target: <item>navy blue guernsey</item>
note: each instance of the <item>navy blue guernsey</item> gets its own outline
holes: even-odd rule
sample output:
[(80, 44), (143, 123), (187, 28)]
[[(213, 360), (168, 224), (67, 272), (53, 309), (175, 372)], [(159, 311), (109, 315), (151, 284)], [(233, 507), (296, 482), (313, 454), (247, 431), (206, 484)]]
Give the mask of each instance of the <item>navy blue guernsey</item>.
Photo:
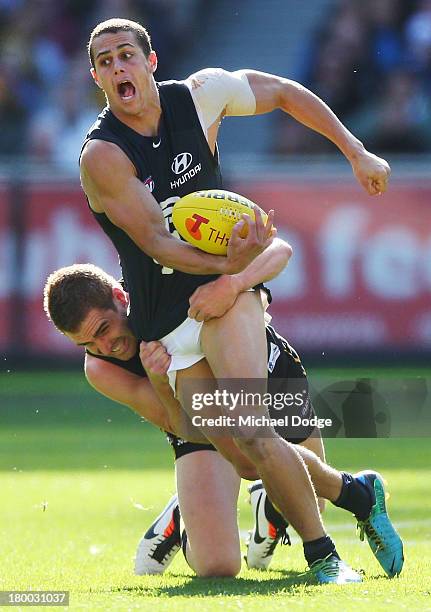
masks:
[[(147, 137), (141, 135), (116, 118), (109, 108), (104, 109), (87, 135), (84, 145), (88, 140), (97, 139), (111, 142), (120, 147), (134, 165), (138, 177), (150, 190), (162, 209), (167, 226), (172, 234), (175, 230), (172, 221), (172, 210), (174, 202), (180, 197), (197, 190), (221, 187), (221, 177), (217, 151), (212, 154), (202, 129), (189, 89), (183, 82), (169, 81), (158, 84), (162, 112), (158, 137)], [(105, 214), (92, 212), (97, 221), (113, 243), (119, 255), (122, 273), (130, 298), (129, 326), (137, 339), (148, 341), (159, 339), (172, 331), (186, 319), (189, 306), (189, 298), (197, 287), (214, 279), (216, 275), (191, 275), (161, 266), (142, 251), (124, 231), (112, 223)]]
[(101, 355), (97, 355), (87, 350), (86, 349), (86, 353), (91, 356), (113, 364), (118, 366), (138, 376), (147, 377), (146, 371), (142, 365), (138, 349), (133, 357), (126, 361), (117, 359), (113, 357), (109, 357)]

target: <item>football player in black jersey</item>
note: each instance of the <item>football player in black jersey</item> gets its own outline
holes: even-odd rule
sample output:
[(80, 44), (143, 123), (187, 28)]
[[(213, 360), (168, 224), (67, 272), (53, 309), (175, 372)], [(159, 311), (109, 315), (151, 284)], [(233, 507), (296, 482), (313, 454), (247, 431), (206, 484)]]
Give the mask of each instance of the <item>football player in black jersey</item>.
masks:
[[(384, 192), (389, 174), (388, 164), (368, 152), (338, 120), (323, 102), (297, 84), (282, 78), (252, 71), (242, 71), (235, 75), (222, 71), (197, 73), (185, 82), (156, 84), (154, 76), (158, 61), (147, 33), (139, 24), (122, 20), (100, 23), (91, 34), (89, 49), (93, 78), (106, 94), (108, 105), (88, 134), (81, 156), (82, 183), (95, 217), (117, 248), (130, 295), (130, 323), (136, 336), (147, 341), (178, 333), (185, 319), (187, 302), (194, 289), (210, 279), (192, 277), (241, 270), (271, 242), (271, 215), (265, 227), (260, 220), (250, 226), (249, 238), (242, 242), (235, 233), (226, 259), (201, 253), (178, 240), (165, 228), (165, 217), (169, 227), (172, 202), (186, 192), (220, 185), (216, 138), (220, 119), (226, 114), (256, 114), (279, 108), (331, 139), (351, 162), (354, 173), (370, 194)], [(236, 439), (236, 443), (256, 467), (273, 499), (293, 524), (304, 541), (306, 556), (311, 564), (316, 560), (316, 549), (326, 558), (334, 548), (321, 523), (315, 497), (305, 467), (294, 452), (279, 437), (265, 439)], [(199, 333), (204, 354), (214, 375), (219, 378), (266, 378), (265, 343), (262, 308), (257, 294), (240, 294), (228, 315), (204, 324)], [(198, 376), (205, 365), (201, 360), (194, 366), (174, 366), (179, 373), (177, 386), (180, 399), (184, 377)], [(339, 563), (333, 554), (330, 565)], [(339, 581), (345, 576), (340, 565)], [(294, 492), (299, 489), (303, 492), (300, 498)], [(194, 162), (192, 174), (189, 160)], [(211, 100), (218, 104), (215, 110)]]
[[(166, 415), (147, 379), (138, 357), (138, 343), (128, 329), (126, 316), (128, 296), (115, 280), (98, 268), (87, 264), (72, 266), (55, 271), (47, 280), (44, 298), (45, 310), (57, 328), (75, 342), (87, 347), (85, 370), (88, 380), (97, 390), (111, 398), (127, 405), (159, 426), (181, 435), (172, 416), (176, 412), (181, 416), (182, 410), (171, 391)], [(238, 482), (230, 465), (217, 454), (190, 458), (188, 443), (170, 437), (178, 459), (189, 456), (182, 464), (186, 472), (180, 472), (179, 490), (183, 492), (184, 517), (192, 546), (187, 549), (189, 563), (201, 575), (215, 574), (232, 575), (239, 570), (238, 560), (239, 550), (235, 516)], [(355, 514), (360, 524), (367, 525), (372, 499), (369, 489), (362, 481), (362, 473), (356, 476), (335, 470), (321, 461), (324, 457), (320, 438), (310, 438), (313, 428), (309, 428), (290, 442), (302, 442), (305, 447), (295, 446), (296, 451), (306, 463), (318, 495)], [(260, 482), (251, 488), (251, 497), (256, 523), (248, 549), (247, 560), (251, 567), (266, 567), (287, 523), (270, 502)], [(296, 352), (269, 326), (266, 331), (267, 347), (265, 353), (271, 383), (279, 381), (285, 390), (292, 391), (291, 382), (299, 381), (301, 389), (307, 388), (305, 373)], [(162, 532), (151, 529), (151, 537), (146, 533), (139, 546), (136, 568), (139, 574), (149, 569), (154, 573), (154, 564), (162, 570), (171, 558), (169, 554), (178, 549), (179, 525), (174, 499), (168, 507), (172, 517)], [(161, 344), (154, 341), (144, 346), (141, 352), (150, 379), (165, 377), (169, 361)], [(252, 480), (258, 476), (253, 464), (242, 455), (233, 440), (224, 440), (222, 445), (240, 475)], [(385, 538), (391, 529), (398, 545), (392, 542), (392, 556), (403, 553), (401, 542), (387, 518)], [(221, 295), (217, 296), (217, 284), (213, 284), (209, 298), (219, 304), (225, 300), (227, 307), (231, 301), (231, 295), (227, 300), (222, 286)], [(307, 418), (313, 415), (311, 404), (307, 402)], [(161, 549), (165, 554), (155, 560), (154, 553)], [(165, 511), (155, 525), (169, 518)], [(375, 553), (378, 560), (385, 547), (380, 547)], [(203, 496), (196, 505), (194, 494)], [(175, 532), (178, 540), (172, 542), (171, 536)], [(208, 446), (192, 450), (208, 451)], [(208, 307), (201, 301), (202, 310), (207, 311)], [(197, 442), (208, 442), (199, 438)], [(208, 556), (209, 547), (213, 555)]]
[[(194, 326), (186, 319), (189, 298), (197, 287), (209, 281), (208, 275), (241, 271), (273, 241), (272, 213), (265, 226), (259, 216), (255, 223), (249, 222), (248, 238), (241, 240), (236, 225), (226, 258), (205, 254), (177, 239), (169, 231), (173, 201), (190, 191), (220, 186), (216, 137), (221, 118), (226, 115), (259, 114), (279, 108), (332, 140), (348, 159), (357, 178), (371, 195), (385, 191), (390, 170), (386, 162), (370, 153), (339, 121), (326, 105), (309, 91), (287, 79), (253, 71), (196, 73), (185, 82), (157, 84), (154, 78), (157, 62), (148, 34), (139, 24), (122, 20), (111, 20), (98, 25), (90, 36), (89, 49), (93, 78), (106, 94), (108, 105), (88, 134), (81, 153), (81, 180), (94, 216), (117, 248), (130, 296), (130, 323), (135, 336), (146, 341), (158, 339), (177, 341), (179, 335)], [(322, 525), (314, 492), (305, 465), (294, 450), (272, 431), (273, 438), (236, 438), (235, 443), (256, 468), (271, 497), (302, 537), (306, 557), (319, 579), (334, 582), (360, 581), (360, 577), (340, 562), (332, 542)], [(180, 350), (172, 352), (172, 368), (177, 374), (177, 391), (183, 407), (187, 408), (183, 393), (186, 378), (201, 378), (206, 368), (205, 356), (210, 368), (205, 371), (219, 378), (252, 378), (262, 381), (262, 395), (266, 386), (265, 337), (262, 306), (257, 293), (242, 293), (225, 316), (194, 327), (197, 346), (203, 350), (193, 364), (186, 363)], [(220, 448), (219, 440), (213, 439), (213, 443)]]
[[(136, 341), (130, 333), (124, 316), (119, 316), (118, 309), (124, 312), (126, 306), (125, 295), (120, 286), (113, 278), (92, 265), (78, 265), (58, 270), (49, 277), (45, 289), (45, 308), (61, 331), (75, 326), (82, 316), (96, 329), (94, 341), (86, 343), (85, 372), (88, 380), (97, 390), (115, 401), (126, 405), (157, 426), (167, 431), (178, 431), (170, 409), (169, 415), (149, 383), (139, 358)], [(240, 479), (231, 466), (205, 439), (192, 443), (168, 433), (168, 440), (174, 449), (178, 490), (182, 503), (182, 515), (189, 534), (187, 560), (199, 575), (235, 575), (241, 566), (236, 505)], [(142, 538), (136, 555), (135, 570), (138, 574), (159, 573), (165, 569), (178, 549), (179, 525), (177, 505), (168, 504), (167, 508), (156, 521), (156, 525)], [(260, 483), (258, 483), (260, 494), (264, 499), (261, 505), (260, 529), (262, 537), (258, 545), (252, 539), (248, 548), (247, 561), (250, 567), (261, 567), (261, 561), (268, 565), (272, 556), (267, 554), (282, 537), (287, 523), (274, 511)], [(285, 382), (289, 379), (304, 380), (305, 374), (294, 351), (268, 327), (267, 333), (268, 355), (272, 345), (280, 347), (278, 359), (271, 359), (270, 375)], [(280, 252), (278, 258), (268, 258), (267, 254), (260, 257), (259, 278), (250, 277), (246, 272), (241, 275), (245, 283), (268, 278), (271, 270), (274, 275), (285, 266), (284, 258)], [(226, 308), (233, 299), (224, 283), (217, 282), (211, 289), (211, 311)], [(309, 426), (301, 434), (304, 439), (303, 444), (324, 458), (321, 436)], [(235, 468), (245, 476), (254, 479), (256, 475), (251, 466), (238, 454)], [(210, 305), (204, 304), (202, 291), (191, 303), (198, 304), (209, 317)], [(176, 527), (175, 532), (164, 535), (164, 520), (168, 526), (172, 519)], [(149, 362), (156, 370), (166, 362), (158, 360), (158, 368), (152, 353)], [(173, 407), (181, 417), (181, 409), (170, 393)], [(109, 307), (112, 294), (117, 305), (112, 311)], [(100, 308), (103, 314), (102, 319), (93, 316)], [(235, 291), (241, 290), (241, 284), (235, 284)], [(310, 403), (308, 417), (313, 415)], [(303, 442), (297, 436), (295, 442)]]

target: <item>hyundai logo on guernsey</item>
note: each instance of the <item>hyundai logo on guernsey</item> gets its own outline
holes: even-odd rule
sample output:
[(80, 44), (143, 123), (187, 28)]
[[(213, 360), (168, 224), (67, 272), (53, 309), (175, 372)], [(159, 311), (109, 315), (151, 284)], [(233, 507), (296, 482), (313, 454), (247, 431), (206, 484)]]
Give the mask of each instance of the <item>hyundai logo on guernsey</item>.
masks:
[(181, 176), (177, 179), (170, 182), (171, 189), (175, 189), (182, 185), (201, 171), (201, 163), (197, 164), (189, 170), (187, 169), (191, 166), (193, 159), (192, 155), (188, 152), (184, 152), (175, 156), (171, 166), (172, 171), (176, 174)]
[(191, 164), (193, 159), (191, 154), (187, 152), (179, 154), (175, 157), (171, 166), (172, 171), (176, 174), (180, 174), (187, 170)]

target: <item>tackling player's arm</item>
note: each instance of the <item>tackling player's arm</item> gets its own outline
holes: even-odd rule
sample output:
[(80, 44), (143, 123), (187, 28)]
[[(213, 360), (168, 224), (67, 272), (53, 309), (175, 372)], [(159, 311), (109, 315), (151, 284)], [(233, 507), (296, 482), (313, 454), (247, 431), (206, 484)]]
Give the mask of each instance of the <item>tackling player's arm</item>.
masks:
[[(171, 235), (165, 226), (165, 221), (159, 205), (145, 185), (137, 178), (133, 164), (117, 145), (99, 140), (91, 140), (86, 144), (81, 157), (81, 178), (82, 186), (94, 212), (104, 212), (112, 222), (128, 234), (139, 248), (162, 265), (191, 274), (229, 274), (241, 271), (272, 242), (272, 215), (269, 215), (266, 226), (260, 219), (254, 223), (248, 218), (249, 230), (247, 238), (237, 242), (235, 246), (230, 248), (226, 257), (207, 254)], [(233, 235), (238, 234), (246, 221), (242, 220), (234, 226)]]
[(179, 403), (175, 398), (168, 380), (167, 373), (171, 361), (171, 357), (167, 352), (164, 346), (159, 341), (152, 341), (147, 343), (143, 341), (140, 344), (140, 359), (151, 383), (160, 400), (166, 408), (171, 426), (171, 431), (181, 438), (194, 443), (209, 443), (206, 437), (195, 427), (191, 428), (189, 419)]
[(269, 247), (241, 272), (230, 276), (236, 284), (239, 293), (247, 290), (260, 283), (268, 282), (280, 274), (287, 265), (293, 253), (292, 246), (282, 239), (276, 238)]
[(127, 406), (144, 418), (163, 430), (172, 431), (167, 411), (155, 392), (149, 380), (126, 370), (113, 363), (86, 354), (84, 367), (85, 375), (90, 385), (100, 393), (112, 400)]
[(234, 304), (239, 294), (261, 283), (267, 282), (277, 276), (286, 266), (292, 254), (292, 248), (288, 243), (280, 239), (276, 238), (270, 247), (260, 255), (243, 271), (234, 275), (224, 275), (215, 280), (198, 287), (194, 292), (189, 301), (190, 305), (188, 316), (198, 321), (205, 321), (223, 316)]
[[(126, 406), (159, 428), (172, 433), (182, 438), (186, 432), (183, 421), (183, 411), (171, 391), (168, 383), (169, 393), (166, 393), (163, 377), (155, 380), (156, 384), (153, 388), (153, 381), (128, 371), (113, 363), (99, 359), (87, 353), (85, 359), (84, 369), (86, 377), (90, 385), (101, 394), (116, 402)], [(196, 437), (188, 441), (194, 442), (209, 443), (205, 436), (198, 437), (199, 432), (196, 432)]]

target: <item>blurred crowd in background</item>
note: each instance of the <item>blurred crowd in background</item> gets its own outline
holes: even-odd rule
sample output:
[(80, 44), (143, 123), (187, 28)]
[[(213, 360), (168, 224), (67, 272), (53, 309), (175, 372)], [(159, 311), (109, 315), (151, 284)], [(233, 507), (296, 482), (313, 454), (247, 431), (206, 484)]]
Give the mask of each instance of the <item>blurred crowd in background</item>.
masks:
[(90, 32), (100, 21), (117, 16), (139, 21), (149, 29), (159, 59), (158, 80), (172, 78), (170, 73), (173, 63), (186, 48), (183, 42), (191, 37), (203, 0), (147, 0), (143, 1), (129, 0), (0, 0), (0, 156), (28, 156), (40, 162), (52, 162), (65, 169), (77, 168), (77, 152), (88, 129), (104, 104), (104, 97), (92, 82), (86, 48)]
[[(295, 78), (322, 98), (354, 133), (373, 151), (397, 153), (421, 153), (431, 151), (431, 0), (341, 0), (336, 3), (325, 17), (304, 55), (302, 65), (297, 68)], [(281, 154), (294, 153), (325, 153), (334, 149), (327, 140), (304, 128), (283, 115), (279, 116), (277, 152)]]
[[(202, 0), (42, 0), (0, 0), (0, 156), (23, 156), (69, 169), (76, 168), (78, 151), (84, 135), (104, 103), (103, 96), (92, 83), (85, 48), (91, 29), (101, 20), (115, 16), (127, 17), (139, 21), (148, 27), (159, 58), (158, 80), (170, 78), (179, 58), (187, 53), (187, 42), (197, 28), (202, 29), (208, 16), (208, 3)], [(431, 150), (431, 0), (343, 0), (331, 4), (298, 67), (294, 77), (324, 99), (338, 115), (372, 150), (399, 153), (419, 153)], [(273, 153), (283, 154), (333, 152), (331, 144), (280, 113), (273, 116), (277, 138)]]

